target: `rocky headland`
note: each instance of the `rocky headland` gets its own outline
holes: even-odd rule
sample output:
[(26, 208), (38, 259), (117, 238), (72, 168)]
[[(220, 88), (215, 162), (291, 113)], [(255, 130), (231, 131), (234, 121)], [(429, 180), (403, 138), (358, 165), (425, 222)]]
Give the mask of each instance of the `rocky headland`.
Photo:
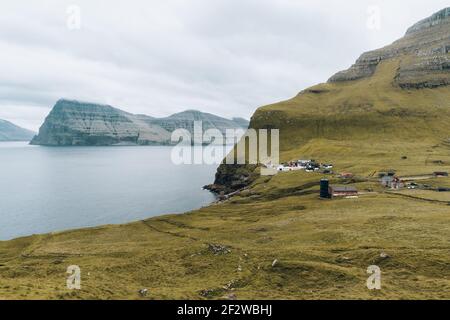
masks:
[(36, 145), (59, 146), (98, 146), (121, 145), (166, 145), (171, 144), (171, 133), (177, 129), (186, 129), (192, 133), (194, 128), (194, 121), (202, 121), (203, 130), (217, 129), (224, 133), (226, 129), (247, 129), (248, 123), (245, 119), (236, 118), (231, 120), (194, 110), (189, 110), (163, 118), (156, 118), (144, 115), (135, 115), (110, 106), (62, 99), (57, 102), (41, 127), (38, 135), (33, 138), (31, 144)]

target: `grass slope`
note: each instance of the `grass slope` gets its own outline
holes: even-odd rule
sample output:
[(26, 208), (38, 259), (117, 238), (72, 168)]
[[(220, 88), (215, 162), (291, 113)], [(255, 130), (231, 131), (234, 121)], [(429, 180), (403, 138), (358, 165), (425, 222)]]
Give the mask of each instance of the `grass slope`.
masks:
[[(337, 176), (330, 177), (334, 183), (352, 183), (363, 193), (358, 199), (318, 200), (318, 182), (323, 175), (314, 173), (290, 172), (271, 177), (258, 177), (249, 188), (227, 201), (185, 214), (160, 217), (125, 225), (110, 226), (28, 237), (0, 243), (0, 297), (5, 299), (34, 298), (67, 299), (138, 299), (140, 288), (149, 288), (147, 299), (215, 299), (235, 296), (240, 299), (389, 299), (450, 298), (450, 207), (444, 195), (410, 191), (401, 193), (383, 190), (374, 177), (377, 171), (396, 169), (400, 175), (427, 174), (437, 170), (450, 172), (450, 146), (448, 142), (450, 87), (412, 91), (401, 90), (392, 84), (398, 60), (383, 62), (372, 78), (345, 83), (323, 84), (309, 89), (291, 100), (259, 109), (252, 120), (252, 127), (259, 128), (272, 126), (281, 128), (281, 159), (288, 160), (311, 157), (321, 161), (334, 163), (337, 171), (353, 171), (358, 177), (353, 181), (339, 181)], [(70, 265), (80, 265), (82, 272), (82, 291), (69, 291), (66, 287), (66, 268)], [(377, 264), (382, 269), (382, 291), (371, 291), (366, 288), (367, 266)], [(220, 244), (230, 248), (231, 253), (215, 254), (207, 244)], [(424, 180), (431, 185), (450, 186), (449, 178)]]
[[(293, 192), (293, 188), (301, 188), (297, 182), (314, 181), (319, 178), (297, 173), (277, 177), (265, 184), (256, 185), (254, 191), (225, 203), (183, 215), (162, 217), (120, 226), (111, 226), (24, 238), (0, 244), (0, 292), (2, 298), (100, 299), (121, 298), (139, 298), (138, 289), (149, 288), (149, 299), (177, 299), (222, 298), (234, 293), (239, 299), (269, 298), (282, 299), (363, 299), (450, 298), (449, 242), (450, 238), (449, 209), (447, 204), (408, 199), (389, 193), (372, 193), (353, 200), (319, 201), (316, 194)], [(70, 291), (65, 287), (66, 267), (73, 264), (80, 265), (82, 272), (82, 291)], [(382, 290), (374, 292), (366, 289), (366, 268), (374, 263), (382, 269)], [(229, 254), (215, 255), (206, 247), (210, 242), (228, 246), (232, 250)], [(258, 197), (258, 191), (270, 187), (271, 194)], [(381, 259), (380, 252), (386, 252), (391, 258)], [(276, 258), (279, 262), (273, 268), (272, 263)]]
[[(450, 118), (450, 90), (448, 86), (434, 89), (412, 90), (404, 90), (393, 84), (400, 59), (391, 59), (381, 63), (372, 77), (356, 81), (320, 84), (304, 91), (292, 99), (258, 109), (252, 119), (251, 127), (256, 128), (281, 128), (281, 140), (282, 160), (288, 160), (297, 153), (299, 147), (307, 143), (312, 139), (326, 139), (332, 141), (352, 141), (366, 144), (375, 141), (382, 142), (395, 140), (406, 141), (440, 141), (450, 138), (448, 122)], [(327, 145), (325, 151), (332, 154), (329, 149)]]

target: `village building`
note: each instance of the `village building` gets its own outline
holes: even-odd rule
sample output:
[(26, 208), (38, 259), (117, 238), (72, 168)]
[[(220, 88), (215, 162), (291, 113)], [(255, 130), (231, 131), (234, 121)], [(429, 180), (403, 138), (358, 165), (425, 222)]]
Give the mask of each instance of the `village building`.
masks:
[(434, 172), (434, 176), (437, 177), (447, 177), (449, 176), (448, 172)]
[(344, 172), (339, 175), (339, 177), (343, 179), (350, 179), (354, 177), (354, 175), (352, 173), (348, 172)]
[(320, 182), (320, 198), (325, 199), (326, 199), (330, 198), (329, 189), (329, 180), (327, 179), (322, 179)]
[(380, 181), (382, 185), (382, 186), (387, 187), (391, 187), (392, 181), (393, 183), (394, 177), (392, 176), (385, 175), (381, 177)]
[(399, 178), (396, 176), (387, 175), (382, 177), (381, 177), (380, 181), (383, 187), (394, 189), (399, 189), (404, 187), (405, 185), (403, 181)]
[(311, 163), (312, 160), (298, 160), (298, 163), (301, 167), (306, 168), (307, 165)]
[(275, 166), (270, 163), (265, 165), (266, 168), (272, 168), (277, 172), (286, 172), (293, 171), (304, 170), (309, 173), (314, 172), (318, 172), (322, 170), (322, 173), (327, 174), (331, 174), (334, 172), (332, 171), (333, 165), (331, 164), (324, 164), (320, 163), (315, 160), (298, 160), (296, 161), (291, 161), (283, 163), (275, 167)]
[(329, 195), (332, 197), (353, 197), (358, 196), (358, 191), (356, 187), (350, 186), (330, 186), (329, 189)]
[(400, 179), (398, 177), (394, 177), (394, 179), (391, 184), (391, 189), (400, 189), (404, 187), (404, 182)]
[(330, 168), (334, 167), (330, 164), (331, 165), (323, 165), (319, 163), (318, 163), (314, 160), (299, 160), (297, 161), (292, 161), (279, 165), (276, 169), (277, 171), (284, 172), (301, 170), (305, 170), (307, 172), (316, 172), (321, 170), (322, 169), (326, 169), (330, 170), (329, 172), (331, 173)]

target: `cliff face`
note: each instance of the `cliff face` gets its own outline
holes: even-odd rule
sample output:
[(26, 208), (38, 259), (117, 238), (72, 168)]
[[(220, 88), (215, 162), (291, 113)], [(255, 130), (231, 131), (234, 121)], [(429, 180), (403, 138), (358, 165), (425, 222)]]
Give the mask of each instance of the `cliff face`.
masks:
[(137, 145), (159, 145), (170, 144), (171, 132), (176, 129), (181, 128), (193, 130), (193, 120), (204, 120), (204, 130), (211, 128), (217, 128), (221, 130), (225, 128), (236, 128), (240, 126), (229, 120), (196, 111), (188, 111), (184, 113), (166, 118), (159, 119), (143, 115), (134, 115), (110, 106), (66, 100), (59, 100), (54, 107), (39, 130), (39, 134), (32, 140), (30, 144), (56, 146), (72, 146), (81, 145), (86, 146), (126, 144)]
[[(327, 83), (320, 84), (302, 91), (294, 98), (271, 105), (259, 108), (252, 117), (250, 127), (255, 129), (266, 128), (280, 128), (280, 161), (288, 161), (304, 156), (319, 159), (333, 158), (337, 150), (341, 150), (343, 143), (347, 144), (344, 157), (351, 159), (351, 155), (360, 152), (360, 148), (352, 149), (356, 145), (362, 146), (387, 143), (387, 145), (408, 143), (412, 141), (430, 141), (436, 145), (449, 141), (450, 103), (450, 8), (446, 8), (412, 26), (403, 38), (386, 47), (363, 54), (352, 67), (331, 77)], [(238, 165), (233, 166), (221, 165), (216, 175), (216, 189), (230, 192), (252, 183), (256, 172), (252, 166)]]
[(202, 121), (203, 127), (204, 130), (213, 129), (218, 129), (223, 133), (227, 128), (231, 129), (235, 129), (242, 128), (247, 129), (249, 122), (244, 120), (245, 122), (233, 119), (231, 120), (219, 117), (212, 114), (207, 113), (203, 113), (199, 111), (193, 110), (188, 110), (183, 112), (175, 114), (165, 118), (156, 119), (151, 122), (159, 125), (169, 131), (173, 131), (178, 128), (182, 128), (187, 129), (192, 132), (193, 128), (194, 121)]
[(449, 36), (450, 20), (450, 8), (446, 8), (428, 18), (421, 21), (409, 28), (405, 36), (392, 44), (383, 48), (369, 52), (363, 54), (350, 69), (338, 73), (329, 79), (330, 82), (338, 82), (355, 80), (372, 76), (380, 63), (386, 60), (397, 58), (401, 58), (401, 62), (398, 67), (394, 80), (396, 84), (403, 88), (432, 88), (450, 84), (450, 40)]
[[(202, 121), (203, 132), (210, 129), (218, 129), (225, 137), (226, 133), (226, 129), (248, 129), (249, 122), (245, 120), (233, 119), (231, 120), (220, 117), (215, 115), (194, 110), (187, 110), (168, 117), (148, 120), (148, 123), (154, 125), (159, 126), (168, 131), (172, 132), (177, 129), (186, 129), (193, 134), (194, 130), (194, 121)], [(230, 140), (226, 142), (233, 145), (235, 140)]]
[(162, 143), (170, 139), (170, 133), (159, 127), (149, 125), (144, 122), (148, 119), (143, 116), (136, 116), (117, 109), (110, 106), (64, 100), (60, 100), (56, 104), (46, 119), (39, 131), (39, 133), (31, 142), (31, 144), (40, 145), (60, 146), (75, 145), (103, 145), (126, 144), (137, 144)]
[(35, 133), (29, 130), (19, 127), (8, 121), (0, 119), (0, 141), (29, 141), (34, 137)]

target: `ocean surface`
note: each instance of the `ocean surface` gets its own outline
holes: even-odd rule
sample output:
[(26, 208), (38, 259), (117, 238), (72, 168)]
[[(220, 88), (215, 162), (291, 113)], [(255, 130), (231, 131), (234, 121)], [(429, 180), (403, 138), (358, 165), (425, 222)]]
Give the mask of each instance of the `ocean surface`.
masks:
[(28, 235), (109, 224), (125, 223), (168, 213), (181, 213), (207, 205), (214, 200), (214, 196), (207, 191), (202, 190), (202, 186), (213, 182), (217, 165), (176, 165), (171, 162), (171, 147), (53, 147), (31, 146), (24, 142), (0, 142), (0, 241)]

